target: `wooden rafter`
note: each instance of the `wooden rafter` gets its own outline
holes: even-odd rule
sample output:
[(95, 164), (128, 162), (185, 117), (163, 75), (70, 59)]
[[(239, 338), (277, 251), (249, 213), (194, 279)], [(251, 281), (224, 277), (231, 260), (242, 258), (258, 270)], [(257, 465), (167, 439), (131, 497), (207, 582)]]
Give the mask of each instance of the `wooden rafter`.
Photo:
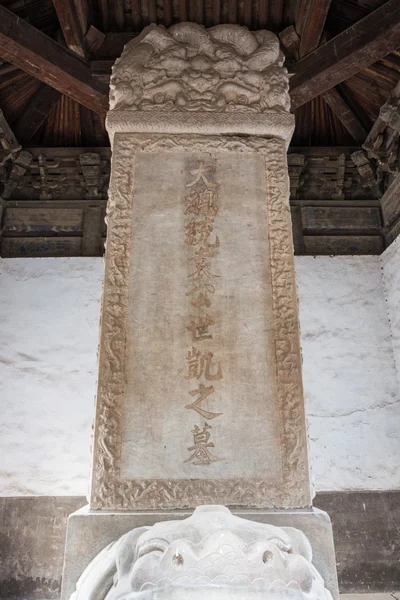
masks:
[(58, 102), (61, 96), (59, 91), (44, 84), (42, 84), (38, 91), (33, 97), (15, 126), (15, 133), (17, 138), (21, 143), (25, 144), (29, 142), (39, 128), (47, 118), (54, 107)]
[(0, 57), (16, 66), (55, 89), (97, 113), (104, 115), (108, 109), (108, 91), (106, 87), (91, 76), (89, 64), (29, 24), (0, 5)]
[(134, 30), (135, 31), (140, 31), (142, 24), (141, 4), (140, 0), (131, 0), (132, 22)]
[(163, 18), (165, 26), (166, 27), (170, 27), (172, 24), (172, 0), (163, 0)]
[(85, 42), (84, 37), (86, 33), (87, 23), (83, 27), (85, 15), (89, 12), (82, 6), (86, 4), (86, 0), (78, 0), (81, 7), (79, 14), (75, 0), (53, 0), (53, 2), (62, 31), (66, 44), (69, 49), (82, 57), (85, 57)]
[(301, 0), (298, 11), (296, 21), (296, 30), (301, 39), (300, 46), (300, 58), (301, 58), (313, 51), (319, 46), (320, 41), (324, 28), (326, 19), (331, 2), (331, 0)]
[(86, 49), (89, 54), (96, 52), (100, 47), (104, 41), (105, 37), (105, 34), (101, 32), (96, 28), (92, 25), (89, 25), (88, 29), (85, 36), (85, 43)]
[(113, 2), (116, 24), (117, 30), (121, 31), (124, 30), (125, 22), (124, 8), (124, 4), (123, 0), (114, 0)]
[(84, 35), (87, 33), (88, 28), (91, 21), (91, 10), (89, 6), (88, 0), (74, 0), (78, 17), (80, 24), (81, 29)]
[[(332, 88), (322, 94), (323, 99), (329, 106), (332, 111), (341, 122), (356, 142), (360, 144), (365, 141), (367, 134), (357, 117), (344, 98), (336, 88)], [(298, 59), (301, 40), (298, 34), (293, 26), (290, 26), (278, 34), (282, 45), (292, 57)]]
[(156, 23), (157, 23), (157, 15), (156, 4), (156, 0), (147, 0), (147, 24)]
[(327, 103), (336, 116), (342, 123), (347, 130), (352, 136), (354, 140), (360, 144), (364, 142), (367, 136), (367, 133), (354, 113), (336, 88), (332, 88), (323, 94), (324, 101)]
[(389, 0), (389, 1), (337, 36), (312, 52), (296, 63), (294, 75), (291, 79), (291, 90), (292, 108), (295, 109), (337, 85), (400, 47), (400, 0)]

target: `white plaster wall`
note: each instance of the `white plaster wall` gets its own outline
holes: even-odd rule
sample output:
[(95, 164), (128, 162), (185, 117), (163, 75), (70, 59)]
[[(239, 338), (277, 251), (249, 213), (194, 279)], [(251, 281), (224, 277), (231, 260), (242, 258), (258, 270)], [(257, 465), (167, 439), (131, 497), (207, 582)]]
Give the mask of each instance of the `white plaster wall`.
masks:
[(103, 271), (102, 260), (89, 258), (69, 259), (62, 258), (26, 259), (3, 259), (0, 264), (0, 398), (1, 406), (0, 429), (0, 493), (5, 496), (22, 495), (85, 495), (87, 490), (90, 458), (89, 452), (97, 368), (97, 350), (98, 328)]
[[(86, 495), (90, 460), (89, 452), (96, 380), (96, 356), (103, 267), (102, 259), (82, 258), (50, 259), (8, 259), (0, 261), (0, 342), (0, 495)], [(396, 393), (396, 377), (381, 275), (380, 257), (297, 257), (296, 262), (300, 302), (305, 389), (310, 429), (311, 458), (317, 490), (374, 489), (400, 488), (400, 407)]]
[(392, 341), (397, 372), (399, 383), (400, 381), (400, 235), (387, 249), (380, 257), (382, 265), (384, 286), (385, 293), (392, 337)]
[(309, 421), (310, 452), (313, 475), (317, 491), (370, 489), (379, 490), (400, 488), (400, 401), (379, 256), (340, 257), (296, 257), (296, 270), (300, 310), (301, 338), (303, 357), (303, 374), (307, 416)]

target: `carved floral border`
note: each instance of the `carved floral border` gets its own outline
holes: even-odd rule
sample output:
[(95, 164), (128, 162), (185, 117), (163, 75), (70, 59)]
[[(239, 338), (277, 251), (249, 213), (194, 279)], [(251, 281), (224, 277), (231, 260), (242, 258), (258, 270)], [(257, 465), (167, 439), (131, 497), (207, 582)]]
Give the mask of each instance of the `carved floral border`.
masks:
[[(91, 508), (107, 510), (135, 510), (191, 508), (200, 504), (222, 504), (234, 507), (283, 508), (299, 508), (311, 505), (301, 367), (298, 316), (289, 199), (289, 181), (284, 142), (277, 139), (204, 136), (115, 134), (108, 207), (108, 231), (99, 359), (99, 377), (95, 426), (92, 477)], [(135, 155), (139, 152), (255, 152), (264, 156), (265, 164), (269, 239), (278, 403), (279, 407), (282, 455), (282, 481), (271, 484), (271, 480), (238, 478), (229, 480), (171, 479), (122, 480), (120, 476), (119, 467), (121, 453), (124, 387), (126, 329), (129, 295), (129, 272), (134, 204), (134, 183)]]

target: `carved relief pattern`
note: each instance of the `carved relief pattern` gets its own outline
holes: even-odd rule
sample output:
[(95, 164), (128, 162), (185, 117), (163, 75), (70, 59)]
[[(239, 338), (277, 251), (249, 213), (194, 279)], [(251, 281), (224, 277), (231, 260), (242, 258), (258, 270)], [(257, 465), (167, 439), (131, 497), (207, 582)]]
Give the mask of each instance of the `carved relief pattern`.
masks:
[(149, 111), (181, 111), (194, 113), (227, 112), (246, 112), (261, 113), (270, 109), (288, 111), (290, 106), (288, 79), (277, 37), (269, 31), (250, 32), (247, 28), (236, 25), (220, 25), (207, 29), (195, 23), (178, 23), (167, 30), (161, 26), (151, 25), (125, 47), (123, 54), (115, 63), (111, 80), (110, 110)]
[(268, 145), (268, 152), (264, 154), (266, 158), (266, 171), (269, 224), (270, 256), (272, 280), (272, 293), (278, 386), (278, 400), (280, 408), (283, 452), (283, 466), (284, 488), (290, 488), (295, 495), (295, 487), (298, 481), (308, 482), (308, 463), (301, 367), (301, 358), (296, 287), (294, 271), (294, 257), (290, 211), (288, 196), (289, 179), (286, 163), (286, 154), (283, 144), (277, 140), (271, 140)]
[(98, 400), (94, 444), (95, 451), (94, 458), (95, 485), (97, 497), (102, 499), (102, 506), (112, 506), (116, 503), (118, 492), (121, 486), (119, 479), (119, 461), (121, 450), (122, 402), (124, 391), (125, 344), (129, 291), (128, 287), (130, 250), (132, 231), (132, 182), (135, 165), (135, 155), (131, 150), (130, 144), (123, 141), (118, 146), (118, 152), (114, 153), (109, 198), (107, 209), (107, 219), (109, 230), (106, 257), (106, 278), (103, 291), (99, 367)]
[[(109, 220), (100, 358), (99, 386), (98, 390), (91, 508), (133, 510), (193, 507), (198, 504), (224, 503), (230, 506), (277, 508), (303, 507), (311, 504), (308, 482), (308, 471), (297, 308), (289, 202), (289, 183), (284, 142), (257, 138), (177, 137), (118, 134), (115, 140), (112, 181), (110, 185)], [(281, 428), (281, 447), (283, 482), (258, 479), (202, 480), (187, 480), (121, 480), (119, 472), (119, 462), (121, 451), (121, 425), (124, 390), (125, 332), (128, 304), (129, 259), (134, 196), (133, 177), (135, 152), (258, 152), (265, 158), (272, 292), (278, 386), (278, 398)]]

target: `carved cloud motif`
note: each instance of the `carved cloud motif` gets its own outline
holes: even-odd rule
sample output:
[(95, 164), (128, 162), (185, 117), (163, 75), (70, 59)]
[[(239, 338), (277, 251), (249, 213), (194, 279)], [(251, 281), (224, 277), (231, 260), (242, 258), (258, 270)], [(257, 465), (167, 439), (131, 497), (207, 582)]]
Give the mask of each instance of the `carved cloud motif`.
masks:
[(287, 71), (283, 66), (283, 56), (279, 48), (278, 38), (272, 33), (264, 30), (253, 32), (239, 25), (220, 25), (207, 29), (194, 23), (180, 23), (167, 29), (162, 26), (151, 25), (143, 30), (142, 34), (127, 44), (120, 59), (114, 65), (111, 79), (110, 110), (209, 112), (262, 112), (269, 110), (289, 111), (290, 104)]

